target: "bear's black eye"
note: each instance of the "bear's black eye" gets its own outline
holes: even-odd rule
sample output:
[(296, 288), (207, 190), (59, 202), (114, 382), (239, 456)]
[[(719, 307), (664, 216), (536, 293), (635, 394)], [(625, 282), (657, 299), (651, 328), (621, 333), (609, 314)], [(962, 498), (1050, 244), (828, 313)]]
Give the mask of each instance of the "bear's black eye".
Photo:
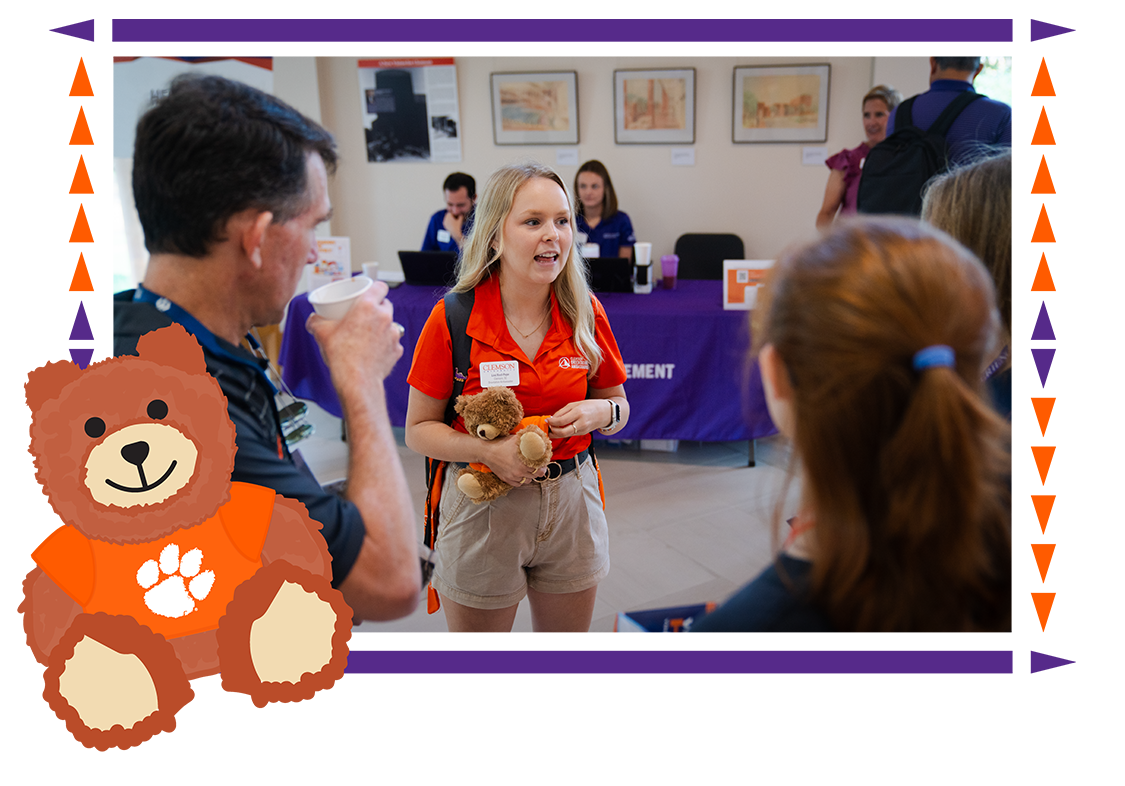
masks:
[(106, 430), (106, 426), (103, 420), (97, 417), (92, 417), (87, 420), (84, 425), (85, 433), (91, 438), (97, 438), (103, 435)]
[(159, 420), (167, 416), (168, 412), (168, 405), (163, 401), (158, 399), (152, 401), (148, 404), (147, 411), (148, 416), (153, 419)]

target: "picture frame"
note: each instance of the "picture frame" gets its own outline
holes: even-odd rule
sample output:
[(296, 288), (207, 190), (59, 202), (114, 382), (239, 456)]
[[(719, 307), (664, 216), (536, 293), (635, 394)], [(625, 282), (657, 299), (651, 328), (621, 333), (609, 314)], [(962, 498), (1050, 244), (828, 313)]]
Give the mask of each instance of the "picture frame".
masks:
[(555, 71), (551, 72), (494, 72), (490, 74), (494, 139), (495, 145), (577, 145), (579, 140), (577, 71)]
[(614, 71), (615, 144), (694, 144), (695, 118), (695, 68), (676, 69), (622, 69)]
[(740, 66), (734, 68), (732, 106), (732, 142), (737, 143), (786, 143), (827, 142), (827, 131), (830, 64), (809, 64), (778, 66)]

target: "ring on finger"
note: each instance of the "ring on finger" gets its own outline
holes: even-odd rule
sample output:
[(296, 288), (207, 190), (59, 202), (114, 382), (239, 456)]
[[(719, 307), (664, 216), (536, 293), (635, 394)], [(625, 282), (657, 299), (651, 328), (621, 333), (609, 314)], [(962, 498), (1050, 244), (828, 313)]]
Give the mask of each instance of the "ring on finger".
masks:
[(397, 332), (400, 339), (404, 336), (405, 332), (405, 328), (400, 324), (394, 321), (393, 326)]
[(576, 423), (572, 423), (572, 428), (573, 432), (572, 436), (577, 436), (578, 432), (577, 425)]
[(522, 478), (520, 482), (520, 484), (521, 486), (527, 483), (528, 481), (528, 479), (526, 478)]

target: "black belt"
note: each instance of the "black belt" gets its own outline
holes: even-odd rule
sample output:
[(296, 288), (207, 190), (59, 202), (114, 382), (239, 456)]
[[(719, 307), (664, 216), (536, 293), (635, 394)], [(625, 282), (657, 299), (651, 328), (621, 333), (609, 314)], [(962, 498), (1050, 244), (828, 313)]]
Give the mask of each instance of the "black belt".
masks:
[(535, 479), (540, 482), (556, 479), (572, 471), (579, 465), (586, 461), (589, 455), (589, 449), (585, 449), (580, 453), (571, 458), (560, 461), (552, 461), (546, 466), (547, 474), (541, 478)]

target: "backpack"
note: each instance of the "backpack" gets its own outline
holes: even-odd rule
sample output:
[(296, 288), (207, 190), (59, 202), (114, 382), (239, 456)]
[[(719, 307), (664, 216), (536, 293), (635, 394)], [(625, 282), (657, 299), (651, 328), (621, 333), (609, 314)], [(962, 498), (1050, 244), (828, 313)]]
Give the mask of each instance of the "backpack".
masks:
[[(448, 292), (444, 297), (446, 320), (452, 345), (453, 377), (453, 386), (446, 410), (444, 420), (447, 425), (452, 425), (455, 415), (456, 400), (462, 393), (469, 372), (472, 340), (467, 333), (467, 326), (475, 300), (475, 292), (471, 290), (465, 292)], [(432, 614), (438, 610), (438, 598), (430, 583), (433, 567), (433, 554), (439, 523), (440, 497), (444, 479), (444, 474), (449, 462), (427, 457), (425, 463), (427, 493), (424, 510), (424, 528), (423, 541), (430, 553), (423, 560), (423, 586), (428, 586), (428, 613)]]
[(857, 198), (857, 212), (865, 214), (896, 214), (921, 216), (922, 192), (929, 181), (949, 168), (949, 151), (945, 138), (954, 121), (969, 104), (985, 96), (971, 90), (958, 95), (942, 112), (925, 132), (912, 123), (912, 108), (917, 95), (905, 101), (895, 111), (895, 131), (870, 150), (863, 165)]

